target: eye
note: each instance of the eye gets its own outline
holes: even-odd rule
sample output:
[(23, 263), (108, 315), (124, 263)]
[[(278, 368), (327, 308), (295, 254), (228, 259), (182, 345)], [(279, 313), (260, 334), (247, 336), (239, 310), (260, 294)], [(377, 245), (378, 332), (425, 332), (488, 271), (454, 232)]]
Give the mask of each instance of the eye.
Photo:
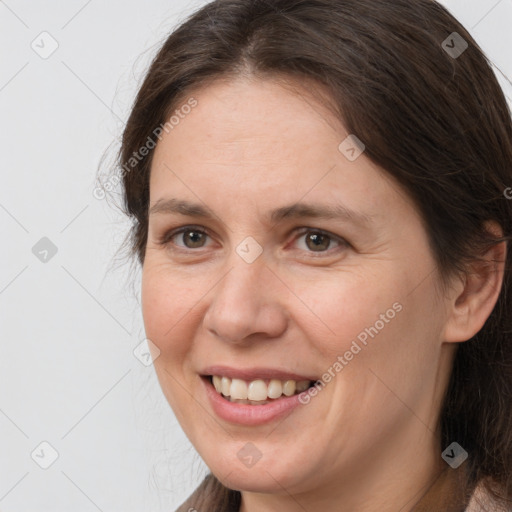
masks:
[[(204, 247), (206, 239), (209, 235), (202, 229), (194, 226), (188, 226), (166, 233), (159, 242), (160, 244), (165, 245), (170, 243), (184, 249), (196, 249)], [(172, 240), (176, 239), (181, 241), (184, 245), (180, 245)]]
[(339, 237), (318, 229), (305, 228), (299, 233), (298, 240), (304, 237), (304, 246), (306, 251), (311, 252), (326, 252), (331, 246), (333, 242), (340, 248), (346, 247), (349, 245), (346, 241)]
[[(168, 246), (171, 244), (179, 250), (189, 250), (200, 249), (206, 247), (207, 238), (210, 238), (208, 234), (203, 228), (196, 226), (186, 226), (172, 230), (164, 234), (157, 242), (161, 245)], [(350, 246), (350, 244), (342, 238), (319, 229), (311, 228), (298, 228), (300, 231), (294, 241), (304, 239), (304, 244), (298, 244), (300, 249), (310, 253), (323, 253), (328, 252), (334, 242), (335, 248), (342, 249)]]

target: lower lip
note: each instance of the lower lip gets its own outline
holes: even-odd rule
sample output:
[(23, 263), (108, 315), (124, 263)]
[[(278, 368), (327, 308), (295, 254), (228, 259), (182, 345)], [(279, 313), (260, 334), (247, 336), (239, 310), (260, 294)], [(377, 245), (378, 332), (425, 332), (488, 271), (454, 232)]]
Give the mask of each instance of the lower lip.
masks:
[(283, 397), (263, 405), (250, 405), (231, 402), (219, 394), (215, 389), (209, 378), (203, 377), (201, 379), (205, 386), (206, 393), (209, 399), (213, 409), (217, 416), (228, 422), (244, 425), (253, 426), (265, 424), (291, 413), (294, 408), (303, 405), (299, 400), (300, 393), (289, 397)]

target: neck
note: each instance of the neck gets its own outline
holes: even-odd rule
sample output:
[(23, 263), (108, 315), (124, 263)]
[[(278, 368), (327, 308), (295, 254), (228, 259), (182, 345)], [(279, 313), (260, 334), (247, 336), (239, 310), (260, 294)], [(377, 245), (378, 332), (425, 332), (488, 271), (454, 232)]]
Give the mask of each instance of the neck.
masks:
[[(242, 492), (240, 512), (295, 512), (299, 510), (321, 510), (325, 512), (397, 512), (430, 512), (434, 510), (443, 510), (443, 512), (458, 512), (465, 509), (456, 506), (461, 502), (461, 494), (453, 492), (457, 485), (457, 477), (461, 483), (461, 470), (453, 470), (440, 458), (439, 439), (429, 433), (432, 439), (430, 443), (404, 443), (402, 436), (399, 452), (394, 442), (386, 443), (379, 452), (372, 451), (371, 460), (361, 461), (357, 468), (353, 465), (347, 475), (339, 476), (320, 488), (316, 488), (310, 492), (291, 493), (287, 490), (277, 494), (266, 494)], [(418, 450), (418, 446), (425, 446), (423, 453)], [(408, 451), (403, 449), (404, 445), (411, 447)]]
[(461, 512), (465, 511), (471, 496), (471, 490), (467, 483), (468, 477), (466, 464), (462, 464), (459, 468), (453, 469), (447, 466), (444, 469), (420, 500), (417, 502), (412, 510), (414, 512), (429, 512), (433, 510), (442, 510), (446, 512)]

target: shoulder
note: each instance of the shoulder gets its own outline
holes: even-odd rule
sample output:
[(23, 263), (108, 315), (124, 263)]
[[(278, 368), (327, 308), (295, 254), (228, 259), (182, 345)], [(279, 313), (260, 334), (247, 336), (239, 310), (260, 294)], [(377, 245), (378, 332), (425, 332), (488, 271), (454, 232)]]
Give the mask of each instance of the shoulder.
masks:
[(507, 506), (500, 505), (498, 502), (481, 482), (476, 488), (466, 509), (465, 512), (512, 512), (512, 502)]

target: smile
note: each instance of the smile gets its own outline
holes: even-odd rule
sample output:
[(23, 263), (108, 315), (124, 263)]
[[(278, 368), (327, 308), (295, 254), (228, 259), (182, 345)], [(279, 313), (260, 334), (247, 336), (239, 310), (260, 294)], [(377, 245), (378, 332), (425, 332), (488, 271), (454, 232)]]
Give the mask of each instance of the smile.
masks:
[(300, 396), (319, 380), (311, 374), (301, 374), (293, 373), (281, 368), (256, 367), (244, 368), (221, 365), (212, 365), (202, 368), (198, 373), (203, 384), (203, 389), (212, 411), (217, 417), (229, 423), (254, 427), (287, 417), (294, 410), (303, 407)]
[(259, 379), (248, 381), (236, 378), (231, 378), (224, 376), (214, 375), (209, 377), (217, 393), (232, 402), (249, 405), (263, 405), (267, 404), (271, 401), (280, 399), (282, 396), (289, 397), (304, 391), (314, 384), (314, 381), (306, 380), (295, 381), (297, 380)]

